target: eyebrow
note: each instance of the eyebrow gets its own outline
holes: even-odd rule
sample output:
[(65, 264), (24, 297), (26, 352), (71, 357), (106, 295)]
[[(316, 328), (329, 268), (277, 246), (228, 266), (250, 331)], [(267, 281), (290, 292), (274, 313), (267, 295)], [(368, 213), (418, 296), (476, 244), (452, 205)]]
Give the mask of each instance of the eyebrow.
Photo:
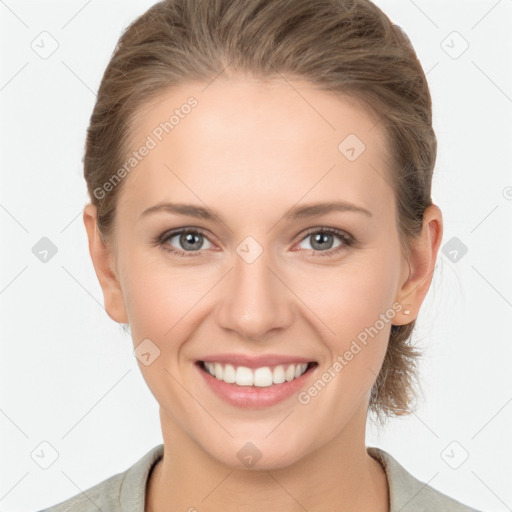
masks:
[[(369, 217), (373, 216), (370, 211), (366, 209), (348, 202), (338, 201), (310, 204), (295, 207), (289, 210), (284, 216), (287, 220), (294, 220), (308, 218), (323, 215), (334, 211), (363, 213)], [(139, 220), (155, 213), (161, 212), (189, 216), (214, 221), (223, 222), (219, 213), (212, 209), (190, 204), (165, 202), (149, 207), (140, 214)]]

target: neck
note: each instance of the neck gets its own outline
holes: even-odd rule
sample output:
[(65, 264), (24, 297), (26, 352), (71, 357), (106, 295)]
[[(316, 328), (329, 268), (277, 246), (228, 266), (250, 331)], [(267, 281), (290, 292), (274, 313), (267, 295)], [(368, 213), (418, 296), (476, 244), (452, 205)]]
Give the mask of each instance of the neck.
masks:
[[(366, 410), (362, 410), (358, 416), (328, 443), (311, 452), (293, 464), (272, 470), (236, 469), (221, 463), (209, 455), (188, 436), (176, 427), (161, 410), (162, 430), (164, 437), (164, 455), (152, 471), (147, 486), (145, 511), (150, 512), (196, 510), (203, 512), (212, 512), (220, 510), (227, 512), (243, 511), (262, 512), (274, 509), (283, 512), (326, 512), (335, 509), (339, 512), (358, 511), (389, 512), (389, 493), (386, 475), (381, 465), (366, 452), (365, 439)], [(362, 430), (360, 423), (364, 419)]]

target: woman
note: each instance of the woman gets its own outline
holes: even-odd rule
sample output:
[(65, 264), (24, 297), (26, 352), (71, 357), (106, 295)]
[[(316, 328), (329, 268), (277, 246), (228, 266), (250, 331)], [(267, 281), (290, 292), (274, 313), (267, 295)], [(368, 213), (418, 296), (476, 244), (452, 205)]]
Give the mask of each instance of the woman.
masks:
[(474, 510), (419, 481), (384, 450), (364, 445), (368, 412), (379, 420), (412, 412), (418, 352), (409, 342), (420, 307), (429, 289), (442, 236), (442, 214), (430, 197), (437, 145), (432, 125), (431, 100), (424, 72), (406, 35), (368, 0), (168, 0), (154, 5), (124, 32), (104, 74), (88, 130), (84, 167), (91, 203), (83, 210), (90, 252), (110, 318), (129, 326), (142, 375), (159, 404), (163, 441), (129, 469), (47, 510), (170, 511), (323, 511)]

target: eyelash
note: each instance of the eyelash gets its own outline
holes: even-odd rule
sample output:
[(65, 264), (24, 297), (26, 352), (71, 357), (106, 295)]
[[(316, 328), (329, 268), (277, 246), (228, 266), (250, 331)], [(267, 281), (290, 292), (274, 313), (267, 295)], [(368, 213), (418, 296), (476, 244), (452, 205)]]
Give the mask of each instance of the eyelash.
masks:
[[(301, 242), (310, 236), (317, 233), (334, 235), (341, 239), (343, 244), (333, 248), (323, 251), (319, 251), (311, 250), (315, 256), (324, 257), (331, 256), (345, 249), (356, 245), (356, 240), (350, 235), (340, 230), (332, 228), (313, 228), (306, 233), (300, 241)], [(206, 236), (202, 230), (195, 228), (184, 228), (164, 233), (155, 240), (155, 245), (159, 246), (164, 250), (178, 257), (191, 257), (200, 256), (202, 251), (181, 251), (171, 247), (167, 242), (174, 237), (183, 233)]]

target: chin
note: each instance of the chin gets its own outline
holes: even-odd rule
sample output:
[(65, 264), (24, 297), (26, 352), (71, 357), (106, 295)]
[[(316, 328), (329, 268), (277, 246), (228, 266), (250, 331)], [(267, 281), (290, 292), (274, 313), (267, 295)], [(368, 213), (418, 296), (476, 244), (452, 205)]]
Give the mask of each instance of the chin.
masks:
[(279, 443), (276, 447), (275, 441), (271, 442), (267, 439), (255, 439), (251, 440), (231, 440), (229, 447), (224, 446), (217, 453), (209, 451), (211, 456), (225, 465), (234, 469), (253, 471), (265, 471), (283, 469), (295, 463), (302, 457), (306, 455), (306, 451), (302, 452), (298, 447), (304, 448), (304, 443), (290, 444)]

